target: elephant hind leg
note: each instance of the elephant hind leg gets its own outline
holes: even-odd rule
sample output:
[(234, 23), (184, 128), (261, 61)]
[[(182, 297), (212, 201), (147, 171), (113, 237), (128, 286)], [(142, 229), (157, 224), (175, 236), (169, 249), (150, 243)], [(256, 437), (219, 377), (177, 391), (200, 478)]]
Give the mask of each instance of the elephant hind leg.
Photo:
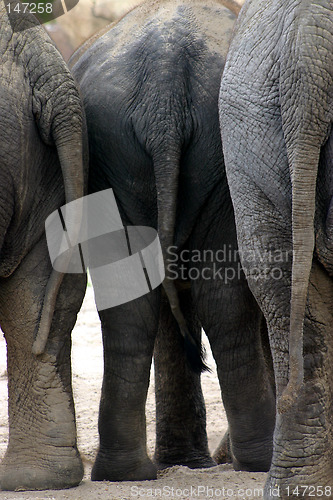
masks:
[[(207, 204), (206, 211), (202, 214), (192, 238), (191, 247), (196, 251), (194, 260), (190, 262), (192, 281), (192, 293), (194, 305), (203, 328), (209, 340), (216, 364), (223, 402), (229, 424), (230, 449), (233, 465), (236, 470), (255, 471), (268, 471), (271, 463), (275, 420), (275, 405), (274, 382), (271, 372), (271, 362), (268, 344), (264, 350), (264, 343), (269, 339), (263, 327), (263, 316), (249, 288), (241, 267), (232, 209), (223, 213), (212, 204)], [(228, 199), (228, 193), (221, 199), (223, 191), (216, 192), (216, 207), (221, 207)], [(207, 226), (207, 220), (213, 221)]]
[[(218, 298), (216, 294), (207, 293), (207, 304), (202, 310), (199, 304), (200, 314), (203, 310), (203, 321), (204, 327), (211, 344), (213, 354), (216, 362), (223, 402), (228, 419), (230, 443), (222, 442), (213, 457), (220, 463), (228, 462), (231, 457), (235, 470), (240, 470), (258, 472), (265, 472), (269, 470), (272, 456), (273, 434), (275, 419), (275, 399), (274, 392), (262, 350), (260, 335), (260, 318), (256, 311), (256, 304), (250, 296), (244, 297), (238, 295), (241, 287), (239, 282), (228, 298), (225, 291), (218, 301), (221, 304), (233, 304), (233, 311), (220, 307), (218, 319), (209, 312), (208, 305)], [(223, 450), (224, 459), (220, 457)]]
[(0, 281), (0, 321), (7, 341), (9, 438), (8, 447), (1, 465), (0, 485), (3, 490), (13, 490), (22, 489), (33, 490), (69, 488), (78, 484), (83, 476), (83, 468), (77, 447), (73, 397), (72, 396), (70, 354), (71, 342), (70, 335), (83, 299), (85, 288), (85, 275), (66, 275), (60, 290), (46, 351), (42, 356), (37, 357), (32, 354), (32, 346), (38, 323), (46, 283), (51, 270), (45, 241), (40, 241), (25, 259), (11, 277)]
[[(204, 468), (211, 467), (216, 465), (209, 452), (206, 430), (206, 410), (200, 382), (200, 375), (189, 368), (185, 358), (183, 341), (175, 319), (172, 314), (168, 300), (165, 296), (162, 300), (158, 333), (155, 345), (154, 358), (155, 374), (156, 416), (156, 440), (155, 461), (159, 469), (170, 467), (176, 465), (182, 465), (192, 468)], [(201, 340), (201, 327), (196, 316), (192, 301), (190, 289), (179, 292), (180, 304), (192, 333), (196, 336), (196, 340)]]
[(160, 290), (156, 289), (148, 294), (133, 301), (116, 307), (99, 311), (102, 327), (104, 351), (104, 374), (99, 416), (99, 424), (100, 446), (92, 472), (91, 477), (93, 481), (134, 481), (156, 479), (157, 473), (156, 467), (148, 456), (146, 444), (146, 424), (145, 409), (154, 344), (157, 328)]

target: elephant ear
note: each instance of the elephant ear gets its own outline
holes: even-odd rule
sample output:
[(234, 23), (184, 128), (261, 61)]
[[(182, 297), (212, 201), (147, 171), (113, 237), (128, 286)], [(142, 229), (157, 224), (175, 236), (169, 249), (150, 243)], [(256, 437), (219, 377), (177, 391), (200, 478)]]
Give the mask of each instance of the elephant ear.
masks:
[[(316, 206), (316, 183), (321, 149), (328, 137), (333, 119), (333, 26), (332, 22), (333, 8), (331, 0), (325, 0), (295, 9), (286, 17), (284, 34), (281, 39), (280, 80), (281, 113), (290, 170), (292, 189), (292, 238), (293, 252), (290, 321), (289, 352), (289, 382), (279, 402), (279, 412), (286, 412), (296, 400), (304, 378), (303, 345), (303, 333), (305, 310), (315, 242), (314, 221)], [(289, 70), (292, 62), (293, 71)], [(325, 38), (321, 35), (325, 31)]]

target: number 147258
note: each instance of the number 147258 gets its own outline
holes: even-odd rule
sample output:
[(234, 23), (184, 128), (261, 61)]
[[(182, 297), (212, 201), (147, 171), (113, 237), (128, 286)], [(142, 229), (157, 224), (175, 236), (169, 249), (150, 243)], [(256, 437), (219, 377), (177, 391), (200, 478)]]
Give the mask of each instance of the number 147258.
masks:
[(20, 14), (30, 13), (37, 14), (45, 14), (43, 13), (51, 14), (53, 8), (52, 3), (29, 3), (21, 2), (23, 3), (18, 2), (17, 4), (12, 4), (8, 3), (6, 6), (9, 14), (14, 12)]
[(301, 497), (299, 498), (305, 497), (307, 498), (312, 497), (317, 498), (321, 497), (325, 498), (332, 498), (332, 486), (305, 486), (302, 485), (294, 487), (287, 486), (286, 489), (287, 496), (293, 497)]

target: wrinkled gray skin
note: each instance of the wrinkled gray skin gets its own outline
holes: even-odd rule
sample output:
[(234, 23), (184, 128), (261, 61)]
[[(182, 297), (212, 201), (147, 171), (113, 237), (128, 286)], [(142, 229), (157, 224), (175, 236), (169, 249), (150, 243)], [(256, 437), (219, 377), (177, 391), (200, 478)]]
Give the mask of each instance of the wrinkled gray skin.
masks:
[[(0, 323), (7, 342), (8, 364), (8, 383), (9, 441), (6, 453), (0, 467), (0, 488), (9, 490), (65, 488), (78, 484), (82, 478), (83, 468), (76, 444), (76, 432), (71, 384), (70, 346), (70, 334), (84, 295), (85, 279), (83, 275), (62, 275), (52, 270), (46, 244), (44, 224), (48, 215), (62, 205), (83, 195), (84, 180), (82, 147), (85, 141), (83, 114), (78, 90), (65, 64), (44, 30), (32, 17), (13, 20), (14, 31), (8, 19), (2, 0), (0, 6), (0, 133), (1, 137), (0, 174)], [(35, 352), (44, 352), (37, 357), (33, 352), (33, 344), (37, 334), (39, 339), (34, 346)], [(42, 343), (49, 336), (45, 349)], [(30, 29), (18, 30), (29, 25)]]
[[(218, 95), (221, 75), (235, 17), (216, 0), (163, 0), (149, 1), (134, 9), (108, 31), (84, 45), (72, 58), (73, 72), (81, 88), (87, 117), (90, 152), (90, 191), (98, 191), (112, 187), (116, 196), (124, 224), (150, 226), (158, 229), (166, 261), (167, 281), (164, 287), (174, 299), (172, 287), (177, 288), (181, 312), (192, 335), (199, 339), (201, 325), (208, 335), (217, 364), (224, 404), (228, 415), (232, 457), (235, 468), (249, 470), (268, 470), (271, 461), (272, 437), (275, 420), (275, 399), (265, 362), (260, 335), (262, 316), (248, 288), (243, 273), (225, 283), (225, 267), (238, 274), (239, 258), (217, 262), (216, 250), (235, 251), (237, 247), (233, 212), (225, 176), (218, 119)], [(100, 312), (103, 334), (105, 365), (99, 420), (100, 447), (92, 473), (93, 480), (135, 480), (156, 478), (156, 467), (147, 456), (146, 446), (145, 405), (151, 362), (157, 330), (158, 336), (155, 354), (157, 411), (157, 443), (155, 458), (158, 468), (181, 463), (193, 467), (214, 466), (207, 447), (205, 412), (199, 375), (190, 372), (184, 360), (183, 346), (178, 325), (170, 310), (170, 302), (160, 288), (131, 303)], [(187, 254), (179, 257), (181, 250), (211, 251), (214, 257), (197, 262)], [(200, 276), (175, 280), (180, 264)], [(172, 245), (177, 260), (167, 250)], [(222, 273), (214, 277), (214, 267)]]
[[(266, 498), (270, 498), (270, 487), (277, 485), (281, 490), (281, 498), (297, 498), (286, 488), (299, 485), (318, 487), (333, 486), (333, 399), (333, 343), (332, 219), (333, 169), (333, 6), (329, 0), (292, 0), (263, 2), (252, 0), (247, 3), (240, 15), (235, 37), (231, 46), (223, 78), (220, 99), (220, 116), (227, 175), (235, 211), (239, 245), (244, 254), (242, 263), (250, 286), (267, 320), (274, 365), (278, 402), (272, 465), (266, 487)], [(319, 497), (321, 492), (307, 490), (304, 498)], [(274, 261), (281, 251), (289, 253), (290, 257)]]

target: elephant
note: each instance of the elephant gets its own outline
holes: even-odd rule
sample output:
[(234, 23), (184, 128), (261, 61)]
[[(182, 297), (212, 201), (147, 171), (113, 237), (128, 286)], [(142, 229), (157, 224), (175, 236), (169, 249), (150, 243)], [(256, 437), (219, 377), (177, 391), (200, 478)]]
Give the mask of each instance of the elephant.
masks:
[(239, 17), (223, 74), (219, 101), (221, 129), (227, 177), (234, 209), (241, 260), (250, 287), (266, 319), (273, 360), (277, 398), (277, 406), (272, 463), (265, 488), (265, 498), (274, 498), (273, 488), (278, 489), (282, 498), (333, 496), (333, 399), (332, 317), (333, 293), (332, 269), (333, 117), (333, 6), (329, 0), (287, 0), (283, 2), (250, 0), (245, 5)]
[[(78, 88), (62, 58), (43, 28), (31, 13), (11, 15), (8, 5), (1, 0), (0, 7), (0, 101), (1, 155), (0, 212), (0, 324), (7, 343), (8, 402), (9, 432), (8, 446), (0, 467), (0, 487), (4, 490), (22, 490), (59, 489), (77, 485), (83, 477), (83, 466), (77, 447), (74, 407), (71, 384), (70, 335), (85, 293), (86, 275), (63, 274), (52, 269), (45, 234), (45, 220), (51, 213), (67, 203), (82, 197), (87, 183), (87, 136), (83, 109)], [(18, 3), (9, 1), (12, 12)]]
[[(271, 462), (272, 438), (275, 422), (275, 396), (261, 340), (263, 315), (249, 289), (238, 258), (234, 216), (225, 173), (218, 117), (218, 99), (221, 76), (236, 16), (217, 0), (146, 0), (113, 25), (86, 42), (73, 56), (69, 63), (82, 95), (87, 122), (89, 145), (89, 193), (113, 188), (124, 226), (147, 226), (158, 230), (164, 257), (166, 276), (162, 286), (131, 302), (100, 311), (104, 352), (104, 374), (99, 416), (100, 445), (92, 473), (92, 480), (143, 480), (156, 478), (156, 469), (179, 464), (194, 468), (215, 466), (208, 449), (204, 403), (200, 385), (200, 370), (205, 366), (199, 358), (191, 372), (183, 356), (185, 339), (194, 347), (199, 345), (202, 326), (208, 336), (217, 365), (223, 400), (229, 423), (230, 447), (234, 467), (239, 470), (268, 470)], [(155, 340), (156, 425), (157, 433), (154, 462), (147, 456), (146, 445), (145, 404)]]

